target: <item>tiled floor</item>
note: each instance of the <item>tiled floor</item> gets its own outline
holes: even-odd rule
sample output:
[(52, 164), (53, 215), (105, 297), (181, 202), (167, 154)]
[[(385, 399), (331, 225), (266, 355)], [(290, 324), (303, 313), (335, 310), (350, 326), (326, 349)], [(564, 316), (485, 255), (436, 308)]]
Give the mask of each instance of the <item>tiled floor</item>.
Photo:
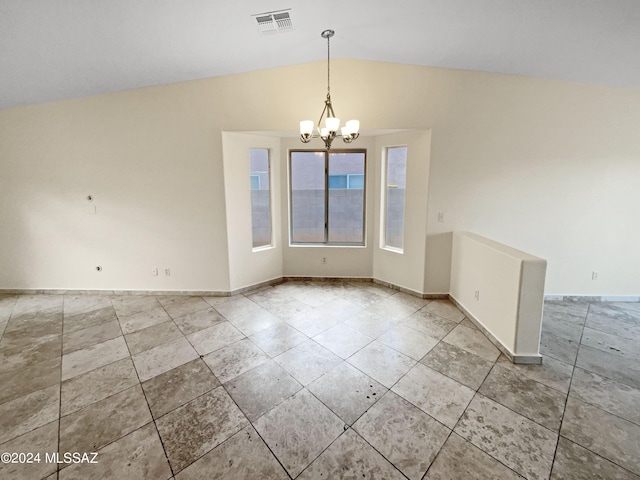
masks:
[[(289, 282), (249, 294), (225, 298), (68, 295), (0, 296), (0, 452), (40, 452), (40, 461), (25, 465), (0, 464), (1, 479), (127, 479), (180, 480), (210, 478), (267, 479), (365, 478), (408, 479), (640, 479), (640, 304), (557, 302), (546, 303), (542, 340), (543, 366), (513, 366), (450, 302), (423, 300), (367, 282)], [(97, 452), (97, 463), (52, 464), (51, 454)]]

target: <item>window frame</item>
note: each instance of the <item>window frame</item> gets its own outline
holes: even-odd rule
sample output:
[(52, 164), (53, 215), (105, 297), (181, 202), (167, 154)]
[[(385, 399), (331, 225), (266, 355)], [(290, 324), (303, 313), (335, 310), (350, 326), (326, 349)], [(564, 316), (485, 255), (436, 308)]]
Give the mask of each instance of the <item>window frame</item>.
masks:
[(351, 186), (352, 182), (352, 177), (363, 177), (362, 184), (363, 182), (363, 190), (364, 188), (366, 183), (366, 179), (365, 174), (347, 174), (347, 189), (358, 189), (357, 187), (353, 187)]
[[(405, 243), (404, 232), (406, 224), (406, 188), (407, 178), (406, 171), (408, 164), (408, 146), (405, 144), (399, 144), (397, 145), (390, 145), (383, 147), (383, 153), (381, 179), (381, 200), (380, 245), (380, 249), (400, 254), (404, 254)], [(389, 149), (405, 148), (405, 192), (403, 208), (402, 248), (387, 244), (387, 238), (388, 234), (387, 230), (388, 204), (388, 174), (389, 168), (388, 164), (389, 158)]]
[(334, 188), (342, 188), (344, 187), (331, 187), (331, 179), (337, 177), (344, 177), (345, 186), (344, 189), (350, 190), (351, 189), (360, 189), (360, 188), (352, 186), (352, 182), (355, 177), (362, 177), (362, 184), (364, 185), (365, 181), (364, 174), (337, 174), (335, 175), (328, 175), (328, 181), (329, 189)]
[[(272, 151), (270, 148), (262, 147), (249, 147), (249, 188), (252, 230), (252, 252), (254, 252), (275, 248), (274, 235), (273, 212), (273, 197), (272, 160)], [(259, 173), (257, 174), (252, 173), (251, 166), (251, 151), (255, 150), (265, 151), (267, 154), (267, 171), (263, 173), (267, 173), (267, 178), (269, 206), (269, 242), (265, 244), (257, 246), (253, 246), (254, 241), (255, 241), (253, 229), (253, 209), (252, 192), (257, 191), (261, 191), (262, 184)], [(253, 189), (251, 181), (253, 176), (258, 178), (258, 189)]]
[[(363, 148), (356, 149), (290, 149), (288, 153), (288, 185), (289, 207), (289, 246), (296, 247), (304, 247), (308, 246), (313, 247), (366, 247), (367, 234), (367, 218), (366, 214), (367, 206), (367, 150)], [(363, 201), (362, 242), (330, 242), (329, 239), (329, 171), (329, 158), (331, 154), (363, 154), (363, 160), (364, 179), (363, 184)], [(324, 242), (298, 242), (293, 240), (293, 187), (292, 161), (294, 153), (324, 153)], [(348, 188), (348, 177), (347, 179), (347, 190)]]

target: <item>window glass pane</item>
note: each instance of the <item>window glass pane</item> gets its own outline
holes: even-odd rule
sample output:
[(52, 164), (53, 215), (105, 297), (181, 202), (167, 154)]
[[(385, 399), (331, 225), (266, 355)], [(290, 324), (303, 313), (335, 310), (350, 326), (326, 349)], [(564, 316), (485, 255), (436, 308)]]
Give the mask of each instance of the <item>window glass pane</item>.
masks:
[[(364, 243), (364, 188), (365, 156), (364, 152), (354, 152), (352, 153), (329, 153), (329, 177), (344, 177), (345, 179), (360, 176), (362, 179), (360, 187), (350, 186), (346, 181), (338, 188), (330, 188), (328, 202), (329, 207), (328, 224), (328, 241), (334, 243)], [(355, 183), (359, 182), (356, 177)]]
[(386, 174), (385, 183), (386, 187), (385, 202), (385, 246), (403, 250), (405, 200), (406, 178), (406, 169), (407, 147), (391, 147), (386, 149), (387, 156), (386, 163)]
[(252, 227), (253, 248), (264, 246), (271, 245), (271, 221), (270, 198), (269, 163), (269, 151), (266, 149), (250, 149), (250, 176)]
[(295, 243), (316, 242), (325, 243), (325, 157), (324, 152), (291, 152), (290, 166), (291, 184), (291, 241)]

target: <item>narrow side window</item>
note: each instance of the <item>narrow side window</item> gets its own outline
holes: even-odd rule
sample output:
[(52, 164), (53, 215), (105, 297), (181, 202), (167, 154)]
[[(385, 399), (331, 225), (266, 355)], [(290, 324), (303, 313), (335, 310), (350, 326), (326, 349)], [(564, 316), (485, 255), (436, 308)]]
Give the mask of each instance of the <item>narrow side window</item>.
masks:
[(385, 200), (384, 213), (384, 230), (383, 247), (397, 251), (402, 252), (404, 245), (405, 196), (406, 184), (407, 149), (405, 145), (397, 147), (386, 147), (384, 184), (383, 187)]
[(253, 248), (270, 246), (272, 243), (271, 209), (270, 188), (270, 172), (269, 149), (250, 149), (250, 178), (252, 227)]

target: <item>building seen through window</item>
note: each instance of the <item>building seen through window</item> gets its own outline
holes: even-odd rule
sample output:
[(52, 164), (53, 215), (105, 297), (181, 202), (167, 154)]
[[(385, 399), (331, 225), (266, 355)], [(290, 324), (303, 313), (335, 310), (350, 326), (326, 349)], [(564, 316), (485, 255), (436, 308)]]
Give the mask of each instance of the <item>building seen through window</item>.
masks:
[(250, 149), (250, 182), (253, 248), (268, 246), (272, 244), (271, 214), (270, 185), (269, 149)]
[(335, 151), (328, 152), (324, 151), (292, 151), (290, 157), (291, 201), (291, 243), (355, 244), (364, 245), (364, 229), (366, 157), (364, 150)]

